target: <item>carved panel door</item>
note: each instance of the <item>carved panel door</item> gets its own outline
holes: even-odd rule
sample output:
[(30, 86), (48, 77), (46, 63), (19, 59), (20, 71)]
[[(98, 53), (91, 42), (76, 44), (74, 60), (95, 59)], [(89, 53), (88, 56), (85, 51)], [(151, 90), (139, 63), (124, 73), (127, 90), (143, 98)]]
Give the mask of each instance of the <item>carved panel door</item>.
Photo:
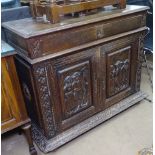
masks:
[(137, 89), (137, 82), (136, 80), (138, 75), (137, 74), (138, 61), (139, 41), (139, 35), (137, 34), (119, 39), (115, 41), (110, 42), (101, 46), (101, 63), (102, 69), (101, 74), (102, 72), (101, 81), (101, 89), (102, 103), (105, 104), (105, 108), (106, 108), (118, 102), (124, 98), (134, 93)]
[(95, 113), (100, 109), (99, 99), (98, 86), (98, 73), (99, 60), (98, 62), (99, 56), (98, 57), (99, 51), (100, 50), (96, 47), (91, 49), (80, 52), (77, 51), (76, 53), (53, 60), (54, 71), (53, 69), (56, 81), (56, 83), (51, 85), (56, 85), (54, 89), (57, 93), (54, 98), (55, 98), (55, 108), (57, 112), (55, 113), (57, 114), (56, 118), (59, 123), (59, 128), (60, 130), (64, 130), (88, 118)]

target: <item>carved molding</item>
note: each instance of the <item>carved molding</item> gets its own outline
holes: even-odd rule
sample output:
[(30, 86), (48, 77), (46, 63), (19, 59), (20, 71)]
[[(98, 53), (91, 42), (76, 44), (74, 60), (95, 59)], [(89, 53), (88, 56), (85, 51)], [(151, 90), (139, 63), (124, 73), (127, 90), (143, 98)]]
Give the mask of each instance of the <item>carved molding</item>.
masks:
[(54, 117), (54, 113), (51, 112), (55, 111), (53, 109), (53, 105), (51, 101), (51, 97), (50, 94), (51, 94), (48, 83), (47, 70), (47, 66), (46, 64), (42, 64), (39, 66), (35, 66), (34, 69), (34, 73), (36, 81), (37, 88), (39, 97), (39, 100), (42, 112), (42, 116), (45, 123), (45, 128), (46, 132), (48, 135), (48, 137), (51, 137), (55, 135), (56, 129), (55, 121)]

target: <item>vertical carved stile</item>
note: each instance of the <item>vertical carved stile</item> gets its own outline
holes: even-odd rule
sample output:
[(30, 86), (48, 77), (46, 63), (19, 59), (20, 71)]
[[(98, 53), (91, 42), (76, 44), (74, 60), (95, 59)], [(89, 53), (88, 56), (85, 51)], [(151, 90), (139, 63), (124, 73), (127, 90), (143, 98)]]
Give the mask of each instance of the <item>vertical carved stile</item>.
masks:
[(45, 123), (45, 129), (48, 136), (49, 137), (51, 137), (55, 135), (55, 125), (54, 116), (52, 112), (53, 112), (53, 105), (51, 101), (50, 92), (48, 81), (47, 72), (47, 66), (44, 66), (43, 64), (39, 66), (35, 66), (34, 69), (34, 73), (36, 81), (36, 83), (38, 90), (39, 99), (42, 111), (42, 113), (43, 119)]
[(139, 39), (139, 47), (138, 52), (137, 63), (138, 61), (136, 76), (136, 91), (139, 91), (140, 89), (141, 75), (141, 68), (143, 60), (143, 56), (144, 52), (143, 54), (144, 39), (144, 33), (142, 33)]
[[(105, 87), (106, 87), (106, 75), (105, 75), (106, 70), (105, 67), (103, 67), (103, 66), (106, 66), (106, 61), (105, 60), (106, 55), (105, 52), (102, 52), (101, 58), (102, 57), (102, 64), (104, 65), (99, 67), (102, 67), (103, 69), (99, 69), (102, 70), (102, 74), (104, 74), (102, 76), (104, 77), (100, 78), (101, 79), (101, 92), (103, 91), (103, 92), (105, 92)], [(101, 60), (100, 60), (101, 61)], [(100, 63), (101, 63), (101, 62)]]

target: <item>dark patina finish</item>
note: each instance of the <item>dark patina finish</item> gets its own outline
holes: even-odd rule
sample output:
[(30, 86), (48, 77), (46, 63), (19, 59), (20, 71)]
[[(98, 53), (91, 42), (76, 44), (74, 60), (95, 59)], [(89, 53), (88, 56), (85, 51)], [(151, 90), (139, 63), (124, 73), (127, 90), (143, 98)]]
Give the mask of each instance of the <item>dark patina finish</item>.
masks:
[(143, 50), (143, 41), (147, 31), (146, 22), (146, 16), (148, 7), (136, 6), (127, 6), (126, 9), (121, 10), (114, 8), (109, 8), (96, 14), (84, 17), (65, 19), (57, 24), (46, 24), (41, 21), (39, 23), (31, 19), (27, 19), (4, 23), (8, 42), (17, 49), (18, 55), (16, 58), (16, 64), (27, 106), (29, 110), (29, 114), (34, 123), (33, 132), (34, 139), (42, 151), (47, 152), (51, 151), (57, 148), (87, 131), (131, 106), (143, 99), (146, 95), (140, 91), (141, 71), (141, 65)]

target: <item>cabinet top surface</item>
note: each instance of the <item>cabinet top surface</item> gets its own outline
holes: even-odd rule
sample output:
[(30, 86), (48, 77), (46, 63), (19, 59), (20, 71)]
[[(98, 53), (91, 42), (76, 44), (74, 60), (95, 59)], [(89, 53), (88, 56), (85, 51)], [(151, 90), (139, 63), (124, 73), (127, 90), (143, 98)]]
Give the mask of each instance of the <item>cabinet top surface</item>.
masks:
[(8, 44), (2, 40), (1, 41), (1, 57), (9, 56), (12, 55), (16, 54), (16, 53), (13, 47)]
[(106, 7), (101, 11), (98, 13), (91, 15), (80, 17), (76, 18), (66, 19), (61, 20), (61, 22), (56, 24), (47, 23), (43, 23), (41, 20), (36, 22), (36, 21), (31, 18), (27, 18), (19, 20), (7, 22), (3, 23), (2, 26), (8, 29), (22, 37), (27, 38), (28, 38), (49, 33), (67, 29), (75, 27), (92, 23), (102, 21), (107, 20), (125, 15), (147, 10), (150, 9), (146, 6), (142, 6), (128, 5), (127, 4), (126, 9), (119, 9), (111, 7)]

